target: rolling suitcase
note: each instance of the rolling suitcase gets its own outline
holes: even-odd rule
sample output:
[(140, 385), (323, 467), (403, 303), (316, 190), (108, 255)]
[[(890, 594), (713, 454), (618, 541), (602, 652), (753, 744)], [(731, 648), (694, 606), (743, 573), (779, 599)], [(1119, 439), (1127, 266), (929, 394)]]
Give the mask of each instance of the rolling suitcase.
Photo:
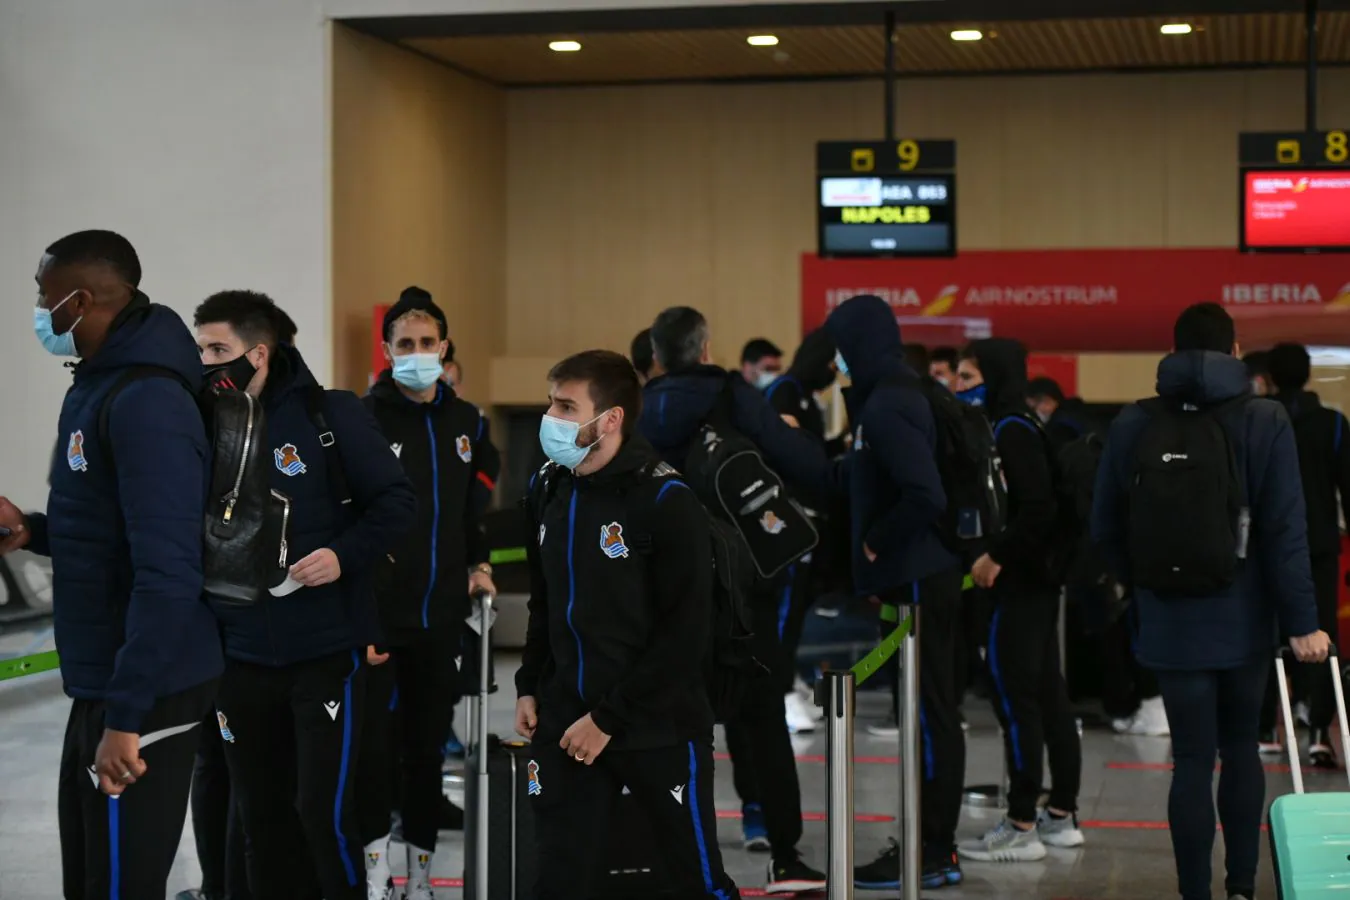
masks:
[[(1283, 649), (1276, 660), (1276, 672), (1295, 793), (1276, 798), (1269, 812), (1269, 835), (1275, 872), (1277, 895), (1282, 900), (1318, 900), (1345, 897), (1350, 888), (1350, 792), (1305, 793), (1293, 717), (1288, 692)], [(1329, 660), (1331, 667), (1343, 746), (1350, 746), (1350, 725), (1347, 721), (1343, 682), (1336, 649), (1333, 645)]]
[(474, 596), (482, 613), (482, 644), (489, 651), (478, 655), (480, 677), (477, 712), (476, 741), (471, 745), (465, 769), (465, 804), (466, 808), (464, 900), (528, 900), (534, 896), (535, 865), (533, 821), (529, 804), (530, 744), (520, 741), (503, 741), (488, 732), (489, 697), (492, 686), (490, 662), (490, 623), (491, 595), (481, 594)]

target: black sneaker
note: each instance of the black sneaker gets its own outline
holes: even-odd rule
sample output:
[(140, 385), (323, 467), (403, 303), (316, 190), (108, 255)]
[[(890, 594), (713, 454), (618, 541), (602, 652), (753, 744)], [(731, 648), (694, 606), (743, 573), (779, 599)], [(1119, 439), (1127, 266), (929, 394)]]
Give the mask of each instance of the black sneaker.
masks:
[(768, 877), (765, 889), (765, 894), (791, 894), (817, 892), (826, 890), (827, 880), (825, 874), (813, 869), (799, 857), (783, 863), (771, 861), (768, 867)]
[(1311, 732), (1309, 754), (1312, 767), (1320, 769), (1337, 769), (1335, 755), (1328, 732), (1324, 729), (1313, 729)]
[[(901, 884), (900, 871), (900, 847), (894, 839), (890, 839), (888, 847), (871, 863), (855, 868), (854, 875), (855, 888), (863, 890), (898, 890)], [(924, 890), (932, 890), (961, 883), (962, 875), (954, 848), (949, 847), (939, 851), (924, 850), (921, 883)]]
[(963, 877), (959, 855), (956, 846), (951, 846), (948, 851), (945, 859), (940, 865), (944, 880), (946, 885), (954, 886), (962, 883)]

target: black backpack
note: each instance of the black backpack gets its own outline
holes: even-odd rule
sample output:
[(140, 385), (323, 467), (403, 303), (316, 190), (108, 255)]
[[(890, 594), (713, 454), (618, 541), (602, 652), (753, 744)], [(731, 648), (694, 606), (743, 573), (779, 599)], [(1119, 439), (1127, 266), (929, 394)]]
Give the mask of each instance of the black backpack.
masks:
[[(749, 599), (757, 580), (753, 562), (743, 539), (735, 527), (709, 514), (714, 574), (713, 589), (711, 643), (704, 667), (704, 682), (716, 721), (724, 723), (738, 714), (747, 688), (752, 680), (767, 671), (753, 654), (753, 622)], [(537, 531), (555, 491), (559, 466), (551, 461), (539, 471), (524, 502), (531, 519), (531, 531)], [(642, 475), (662, 479), (677, 476), (676, 470), (660, 462)]]
[(1105, 447), (1101, 436), (1091, 431), (1086, 431), (1073, 439), (1054, 447), (1052, 465), (1059, 510), (1056, 542), (1062, 556), (1057, 565), (1059, 578), (1066, 586), (1073, 588), (1094, 586), (1102, 581), (1107, 569), (1106, 563), (1091, 538), (1090, 522), (1097, 475)]
[(937, 431), (936, 461), (948, 505), (939, 522), (939, 533), (945, 545), (968, 565), (983, 552), (988, 538), (1003, 531), (1007, 510), (1007, 491), (993, 430), (984, 411), (962, 401), (935, 379), (925, 376), (918, 379), (917, 388), (930, 405)]
[(1246, 552), (1250, 520), (1245, 498), (1245, 482), (1236, 460), (1232, 440), (1223, 420), (1243, 407), (1248, 398), (1242, 397), (1211, 407), (1201, 408), (1157, 397), (1139, 402), (1148, 417), (1135, 447), (1133, 476), (1129, 487), (1127, 543), (1133, 584), (1161, 596), (1201, 596), (1220, 591), (1235, 581)]
[(685, 477), (696, 495), (715, 518), (732, 525), (739, 534), (758, 574), (765, 579), (771, 578), (813, 550), (819, 541), (818, 533), (809, 516), (788, 493), (782, 480), (766, 463), (757, 446), (737, 430), (732, 423), (734, 374), (729, 373), (704, 425), (696, 433), (685, 460)]

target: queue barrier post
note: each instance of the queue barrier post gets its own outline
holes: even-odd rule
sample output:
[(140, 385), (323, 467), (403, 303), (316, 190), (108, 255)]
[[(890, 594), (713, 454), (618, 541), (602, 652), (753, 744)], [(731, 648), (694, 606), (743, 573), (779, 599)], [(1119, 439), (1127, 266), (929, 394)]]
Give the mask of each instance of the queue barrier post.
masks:
[(817, 686), (817, 701), (825, 710), (827, 745), (827, 798), (828, 820), (827, 849), (827, 900), (854, 900), (853, 868), (854, 848), (854, 731), (856, 711), (856, 677), (852, 671), (826, 671)]

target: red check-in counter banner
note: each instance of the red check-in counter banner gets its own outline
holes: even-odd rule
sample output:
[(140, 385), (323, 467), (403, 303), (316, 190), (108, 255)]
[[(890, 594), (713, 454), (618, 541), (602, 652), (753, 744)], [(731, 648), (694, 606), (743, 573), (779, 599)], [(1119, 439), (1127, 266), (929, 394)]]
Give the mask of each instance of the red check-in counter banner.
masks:
[(968, 251), (951, 258), (878, 260), (822, 259), (813, 254), (803, 255), (801, 313), (804, 333), (820, 325), (836, 305), (857, 294), (879, 294), (891, 304), (908, 338), (928, 343), (956, 343), (985, 334), (1017, 338), (1036, 351), (1081, 352), (1165, 351), (1170, 348), (1172, 323), (1179, 311), (1196, 302), (1216, 301), (1248, 316), (1267, 309), (1274, 315), (1297, 308), (1350, 309), (1350, 254), (1243, 254), (1227, 249), (1008, 251)]

